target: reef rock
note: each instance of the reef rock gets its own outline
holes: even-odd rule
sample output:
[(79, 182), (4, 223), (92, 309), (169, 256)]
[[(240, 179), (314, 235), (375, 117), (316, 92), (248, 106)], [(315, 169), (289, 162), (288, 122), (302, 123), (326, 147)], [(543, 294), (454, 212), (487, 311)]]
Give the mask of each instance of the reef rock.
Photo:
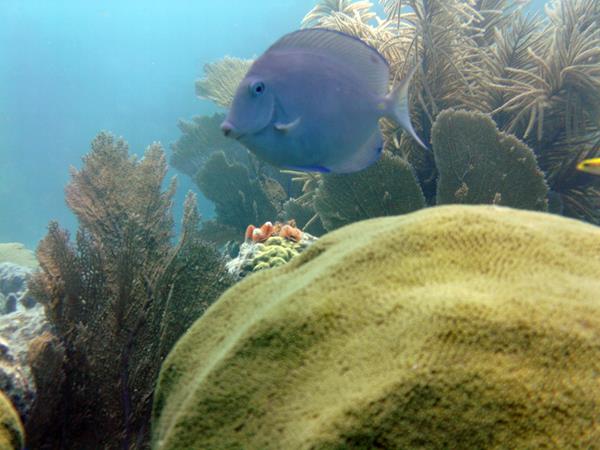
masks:
[(46, 318), (43, 307), (36, 302), (27, 292), (27, 278), (32, 272), (32, 268), (4, 261), (0, 266), (0, 389), (8, 396), (23, 419), (27, 418), (36, 395), (35, 385), (27, 359), (29, 343), (35, 338), (51, 328)]
[(31, 268), (8, 262), (4, 262), (0, 264), (0, 315), (12, 313), (18, 309), (21, 310), (33, 307), (37, 302), (27, 294), (27, 278), (32, 272)]
[(38, 267), (38, 262), (33, 252), (20, 243), (0, 243), (0, 263), (9, 262), (32, 269)]
[(0, 315), (0, 388), (12, 401), (23, 419), (27, 418), (36, 395), (35, 383), (33, 379), (28, 361), (28, 351), (29, 345), (33, 339), (45, 332), (52, 330), (41, 305), (38, 305), (32, 308), (24, 310), (19, 310), (10, 314)]
[(600, 294), (600, 227), (548, 214), (493, 206), (454, 205), (424, 209), (414, 213), (359, 222), (330, 233), (288, 264), (249, 277), (228, 290), (183, 336), (163, 364), (155, 396), (153, 415), (153, 444), (155, 449), (210, 448), (280, 449), (319, 448), (416, 448), (427, 449), (520, 448), (593, 448), (600, 443)]

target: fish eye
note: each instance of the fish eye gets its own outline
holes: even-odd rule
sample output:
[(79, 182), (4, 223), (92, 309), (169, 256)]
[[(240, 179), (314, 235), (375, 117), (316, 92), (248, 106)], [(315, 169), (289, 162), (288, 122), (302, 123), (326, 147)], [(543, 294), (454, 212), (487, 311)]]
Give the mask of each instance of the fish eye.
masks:
[(265, 87), (264, 83), (259, 81), (252, 84), (250, 87), (251, 94), (255, 97), (260, 95), (264, 92), (265, 88)]

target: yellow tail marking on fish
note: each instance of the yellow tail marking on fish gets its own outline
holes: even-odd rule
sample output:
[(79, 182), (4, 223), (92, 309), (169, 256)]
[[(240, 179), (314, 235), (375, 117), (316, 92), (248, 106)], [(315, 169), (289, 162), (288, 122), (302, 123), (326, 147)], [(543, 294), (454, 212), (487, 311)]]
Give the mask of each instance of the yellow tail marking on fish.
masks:
[(582, 161), (577, 164), (576, 169), (591, 174), (600, 175), (600, 158), (593, 158), (587, 159)]

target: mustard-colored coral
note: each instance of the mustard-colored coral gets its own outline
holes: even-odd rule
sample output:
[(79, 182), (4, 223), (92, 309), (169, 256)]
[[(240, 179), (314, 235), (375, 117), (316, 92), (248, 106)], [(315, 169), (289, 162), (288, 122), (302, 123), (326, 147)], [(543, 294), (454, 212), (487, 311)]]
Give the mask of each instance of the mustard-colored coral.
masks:
[(301, 250), (305, 247), (300, 244), (277, 236), (273, 236), (267, 240), (264, 244), (257, 244), (258, 248), (253, 259), (248, 262), (246, 269), (256, 272), (265, 268), (275, 267), (287, 263), (295, 256), (299, 255)]
[(544, 213), (489, 206), (454, 205), (424, 209), (407, 215), (362, 221), (330, 233), (285, 266), (253, 275), (227, 291), (183, 337), (163, 365), (155, 397), (153, 439), (154, 449), (234, 448), (255, 449), (395, 448), (414, 449), (594, 448), (600, 441), (600, 392), (598, 388), (600, 364), (600, 229), (581, 222)]
[(18, 414), (8, 398), (0, 391), (0, 449), (7, 450), (19, 450), (24, 448), (24, 431)]

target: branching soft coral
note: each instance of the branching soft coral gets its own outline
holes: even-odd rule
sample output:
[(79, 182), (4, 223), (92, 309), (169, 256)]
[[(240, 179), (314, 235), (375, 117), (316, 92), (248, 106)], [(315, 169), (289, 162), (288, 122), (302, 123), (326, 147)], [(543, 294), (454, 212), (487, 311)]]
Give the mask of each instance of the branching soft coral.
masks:
[(223, 59), (213, 63), (209, 63), (204, 66), (205, 78), (196, 81), (196, 93), (199, 97), (208, 99), (223, 107), (229, 107), (233, 99), (236, 89), (250, 67), (253, 61), (249, 60), (225, 56)]
[(564, 134), (571, 136), (587, 132), (589, 126), (598, 126), (597, 121), (600, 108), (600, 29), (596, 20), (599, 16), (597, 2), (590, 0), (553, 1), (547, 11), (550, 20), (541, 33), (545, 36), (539, 45), (527, 47), (527, 63), (522, 67), (509, 67), (508, 71), (520, 76), (517, 82), (510, 78), (502, 80), (502, 87), (511, 94), (507, 101), (494, 112), (505, 111), (513, 114), (506, 130), (519, 133), (520, 127), (524, 127), (523, 138), (535, 136), (537, 141), (544, 139), (552, 141)]
[(150, 145), (141, 161), (129, 157), (126, 143), (102, 132), (94, 141), (81, 170), (72, 169), (72, 179), (66, 190), (66, 201), (81, 223), (74, 244), (70, 242), (68, 233), (51, 222), (48, 234), (41, 242), (37, 252), (42, 270), (35, 275), (31, 283), (32, 292), (43, 304), (65, 350), (63, 395), (52, 420), (62, 432), (49, 434), (30, 423), (30, 443), (39, 447), (57, 447), (62, 441), (79, 448), (127, 448), (143, 444), (148, 436), (147, 422), (154, 383), (161, 362), (177, 338), (230, 283), (216, 250), (200, 241), (195, 198), (190, 194), (186, 200), (181, 239), (173, 246), (171, 207), (175, 186), (173, 181), (164, 192), (161, 187), (167, 168), (164, 153), (159, 144)]

